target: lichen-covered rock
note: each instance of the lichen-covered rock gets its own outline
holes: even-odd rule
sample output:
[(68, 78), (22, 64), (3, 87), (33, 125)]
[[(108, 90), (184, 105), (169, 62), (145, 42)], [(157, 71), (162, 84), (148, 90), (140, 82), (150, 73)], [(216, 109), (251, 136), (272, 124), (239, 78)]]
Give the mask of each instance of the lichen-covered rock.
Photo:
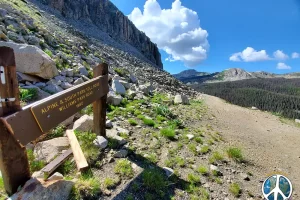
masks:
[(34, 46), (25, 44), (19, 44), (11, 42), (4, 42), (0, 41), (0, 46), (7, 46), (14, 49), (16, 64), (17, 71), (27, 74), (35, 75), (45, 79), (49, 79), (59, 74), (55, 63), (48, 55), (38, 48)]

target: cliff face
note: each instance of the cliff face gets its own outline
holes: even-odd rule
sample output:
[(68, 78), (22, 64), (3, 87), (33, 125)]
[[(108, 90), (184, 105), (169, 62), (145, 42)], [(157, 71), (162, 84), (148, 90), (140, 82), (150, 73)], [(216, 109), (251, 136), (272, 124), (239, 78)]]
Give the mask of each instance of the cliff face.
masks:
[(129, 44), (134, 47), (144, 55), (148, 59), (162, 69), (163, 65), (161, 61), (161, 56), (157, 47), (145, 34), (138, 30), (132, 22), (112, 3), (108, 0), (38, 0), (54, 8), (60, 12), (64, 17), (76, 20), (87, 20), (92, 23), (103, 31), (107, 33), (112, 38), (117, 40), (121, 40)]

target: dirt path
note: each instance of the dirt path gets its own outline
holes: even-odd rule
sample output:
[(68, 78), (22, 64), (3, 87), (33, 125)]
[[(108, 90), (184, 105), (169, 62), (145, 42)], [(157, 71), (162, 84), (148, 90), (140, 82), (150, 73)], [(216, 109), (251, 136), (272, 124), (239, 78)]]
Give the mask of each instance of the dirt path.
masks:
[(273, 173), (280, 173), (287, 176), (292, 181), (296, 195), (299, 196), (300, 190), (300, 128), (290, 125), (281, 122), (279, 118), (269, 113), (245, 108), (230, 104), (219, 98), (207, 95), (203, 95), (205, 101), (210, 111), (215, 117), (215, 128), (221, 132), (226, 142), (242, 147), (245, 153), (245, 157), (253, 163), (252, 170), (255, 170), (256, 178), (255, 182), (257, 189), (261, 185), (260, 181), (266, 177)]

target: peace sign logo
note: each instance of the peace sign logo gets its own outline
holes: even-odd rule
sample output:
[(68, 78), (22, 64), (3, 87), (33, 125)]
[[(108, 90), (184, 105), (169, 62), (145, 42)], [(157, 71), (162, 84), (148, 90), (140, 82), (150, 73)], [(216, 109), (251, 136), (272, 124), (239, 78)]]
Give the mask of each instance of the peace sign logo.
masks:
[(266, 200), (289, 200), (292, 194), (292, 185), (289, 179), (282, 175), (275, 175), (268, 177), (264, 182), (262, 187), (262, 191), (264, 196)]

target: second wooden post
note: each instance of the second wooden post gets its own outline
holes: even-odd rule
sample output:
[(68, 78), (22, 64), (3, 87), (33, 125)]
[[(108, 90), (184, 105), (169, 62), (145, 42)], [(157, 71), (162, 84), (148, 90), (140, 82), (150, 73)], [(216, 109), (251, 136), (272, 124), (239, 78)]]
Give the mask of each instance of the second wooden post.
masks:
[[(98, 135), (100, 135), (106, 137), (106, 107), (107, 95), (105, 95), (98, 100), (96, 100), (93, 104), (93, 110), (94, 118), (93, 116), (94, 128), (94, 132)], [(106, 63), (102, 63), (93, 69), (93, 74), (94, 78), (99, 76), (108, 75), (108, 66)], [(107, 83), (108, 85), (108, 81), (107, 79)]]

